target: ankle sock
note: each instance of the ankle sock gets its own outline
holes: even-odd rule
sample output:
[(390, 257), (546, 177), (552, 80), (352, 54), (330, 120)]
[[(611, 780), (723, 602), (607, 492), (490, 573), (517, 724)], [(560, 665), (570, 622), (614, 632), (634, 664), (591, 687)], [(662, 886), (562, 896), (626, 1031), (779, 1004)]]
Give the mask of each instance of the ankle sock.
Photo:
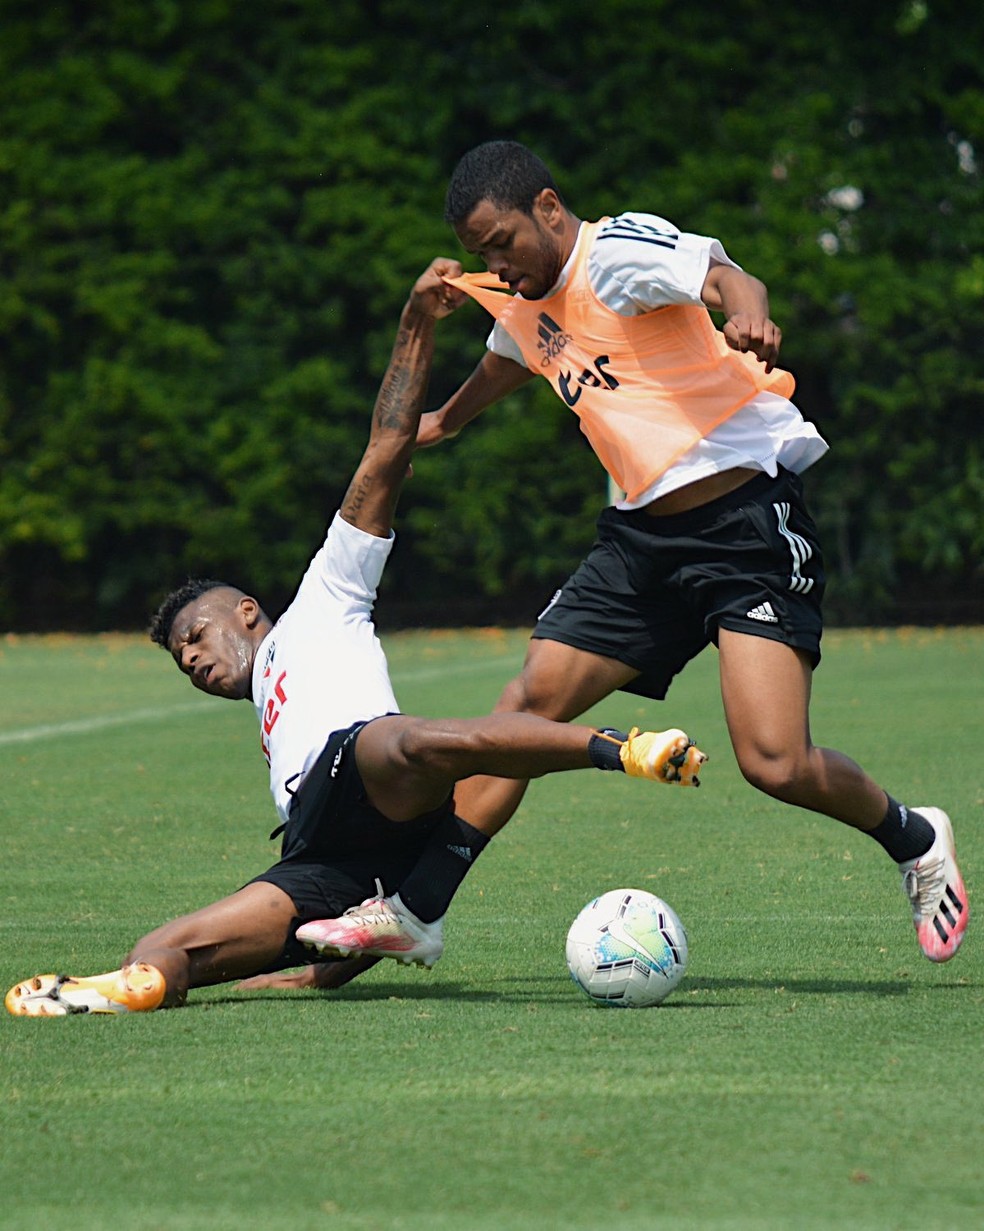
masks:
[(588, 753), (595, 768), (610, 771), (619, 771), (624, 772), (624, 765), (620, 757), (621, 746), (628, 738), (627, 733), (611, 728), (601, 728), (589, 738)]
[(919, 812), (908, 809), (888, 795), (888, 805), (884, 819), (876, 828), (868, 832), (898, 864), (916, 858), (926, 853), (932, 845), (936, 836), (934, 828)]
[(424, 923), (434, 922), (445, 914), (456, 891), (490, 839), (463, 819), (453, 815), (441, 821), (432, 835), (414, 868), (399, 887), (399, 897), (408, 910)]

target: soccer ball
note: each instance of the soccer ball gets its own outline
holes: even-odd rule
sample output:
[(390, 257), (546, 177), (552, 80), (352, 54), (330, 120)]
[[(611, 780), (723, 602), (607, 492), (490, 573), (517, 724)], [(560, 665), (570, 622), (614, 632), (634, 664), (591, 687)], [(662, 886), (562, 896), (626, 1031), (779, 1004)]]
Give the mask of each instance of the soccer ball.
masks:
[(566, 939), (566, 959), (572, 979), (594, 1001), (608, 1006), (636, 1008), (659, 1005), (681, 981), (687, 966), (688, 944), (685, 929), (673, 909), (660, 898), (646, 891), (626, 888), (608, 891), (587, 904), (572, 923)]

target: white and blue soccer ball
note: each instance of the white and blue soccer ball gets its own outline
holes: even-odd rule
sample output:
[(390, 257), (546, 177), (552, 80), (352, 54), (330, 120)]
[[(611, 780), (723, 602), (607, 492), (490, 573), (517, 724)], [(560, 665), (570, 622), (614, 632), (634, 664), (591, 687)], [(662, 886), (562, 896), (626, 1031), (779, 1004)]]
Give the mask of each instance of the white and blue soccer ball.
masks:
[(686, 932), (677, 914), (666, 902), (649, 892), (628, 888), (608, 891), (587, 904), (572, 923), (566, 939), (566, 959), (572, 979), (595, 1002), (614, 1007), (640, 1008), (659, 1005), (679, 984), (685, 972), (688, 958), (688, 944)]

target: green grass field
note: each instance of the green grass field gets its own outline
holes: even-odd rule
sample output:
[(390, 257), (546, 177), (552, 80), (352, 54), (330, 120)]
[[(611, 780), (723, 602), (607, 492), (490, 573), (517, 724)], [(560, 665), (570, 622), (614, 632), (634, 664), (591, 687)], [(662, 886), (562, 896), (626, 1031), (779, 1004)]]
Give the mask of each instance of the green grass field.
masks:
[[(3, 1228), (456, 1231), (742, 1228), (946, 1228), (984, 1225), (984, 969), (978, 917), (955, 961), (937, 968), (920, 957), (896, 871), (875, 843), (835, 823), (773, 803), (741, 782), (723, 729), (713, 651), (690, 666), (662, 706), (616, 695), (591, 715), (597, 722), (686, 727), (712, 755), (697, 793), (587, 771), (541, 780), (465, 883), (448, 920), (446, 956), (430, 974), (387, 962), (336, 994), (200, 990), (183, 1010), (121, 1018), (0, 1019), (0, 1224)], [(3, 827), (1, 988), (36, 972), (109, 970), (143, 931), (230, 891), (274, 860), (273, 812), (252, 709), (195, 695), (160, 650), (137, 638), (16, 639), (0, 640), (0, 815)], [(984, 882), (983, 630), (829, 633), (815, 687), (813, 738), (851, 753), (903, 801), (944, 805), (951, 812), (970, 895)], [(690, 966), (683, 984), (661, 1009), (622, 1012), (594, 1006), (569, 981), (562, 951), (568, 922), (600, 890), (631, 885), (655, 891), (674, 905), (690, 932)], [(386, 639), (398, 695), (405, 710), (433, 715), (485, 713), (522, 658), (524, 635), (493, 632), (397, 635)]]

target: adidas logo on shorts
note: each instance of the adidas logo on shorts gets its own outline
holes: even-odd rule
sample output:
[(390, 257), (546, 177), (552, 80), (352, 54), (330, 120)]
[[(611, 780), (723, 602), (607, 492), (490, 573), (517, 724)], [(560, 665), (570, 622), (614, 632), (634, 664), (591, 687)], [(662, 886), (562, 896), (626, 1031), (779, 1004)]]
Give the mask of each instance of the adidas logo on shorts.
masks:
[(746, 613), (747, 617), (753, 619), (769, 623), (779, 623), (779, 619), (773, 609), (770, 602), (766, 601), (750, 610)]

